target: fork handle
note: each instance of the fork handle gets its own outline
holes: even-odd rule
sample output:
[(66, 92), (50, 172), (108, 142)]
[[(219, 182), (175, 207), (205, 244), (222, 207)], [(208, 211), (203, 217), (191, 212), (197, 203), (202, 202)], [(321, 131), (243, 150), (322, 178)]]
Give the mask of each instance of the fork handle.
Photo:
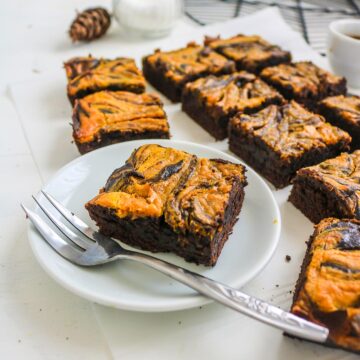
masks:
[(313, 341), (322, 343), (327, 340), (329, 332), (327, 328), (317, 325), (256, 298), (246, 294), (236, 289), (185, 269), (161, 260), (145, 254), (128, 251), (118, 256), (118, 258), (133, 260), (141, 263), (159, 271), (180, 282), (192, 288), (198, 292), (224, 305), (250, 317), (277, 328), (291, 335)]

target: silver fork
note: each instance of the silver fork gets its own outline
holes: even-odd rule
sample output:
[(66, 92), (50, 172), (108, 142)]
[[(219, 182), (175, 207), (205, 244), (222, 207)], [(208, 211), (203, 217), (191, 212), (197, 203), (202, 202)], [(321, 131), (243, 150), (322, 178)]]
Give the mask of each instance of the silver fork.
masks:
[(250, 317), (282, 330), (290, 335), (321, 343), (326, 342), (329, 332), (327, 328), (317, 325), (231, 287), (185, 269), (145, 254), (125, 249), (116, 241), (101, 234), (90, 227), (45, 191), (41, 192), (49, 202), (69, 223), (73, 228), (68, 227), (34, 197), (35, 201), (45, 214), (64, 236), (60, 236), (35, 212), (21, 205), (26, 214), (36, 228), (51, 247), (66, 259), (77, 265), (84, 266), (94, 266), (122, 259), (126, 259), (135, 261), (157, 270), (186, 285), (200, 293), (224, 305)]

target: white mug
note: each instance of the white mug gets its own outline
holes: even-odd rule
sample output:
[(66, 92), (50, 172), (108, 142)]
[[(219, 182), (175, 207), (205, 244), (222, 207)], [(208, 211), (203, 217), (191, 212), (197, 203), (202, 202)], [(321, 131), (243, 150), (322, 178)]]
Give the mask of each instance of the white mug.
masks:
[(328, 58), (331, 66), (335, 74), (343, 76), (347, 79), (347, 83), (351, 86), (356, 88), (360, 88), (360, 20), (354, 19), (346, 19), (342, 20), (337, 20), (332, 22), (329, 27), (328, 44)]

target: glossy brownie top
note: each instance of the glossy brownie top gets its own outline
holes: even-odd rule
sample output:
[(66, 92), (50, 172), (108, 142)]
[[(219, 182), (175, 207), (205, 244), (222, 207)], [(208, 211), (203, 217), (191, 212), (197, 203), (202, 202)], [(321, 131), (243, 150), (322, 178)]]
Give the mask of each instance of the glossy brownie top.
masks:
[(313, 180), (321, 183), (334, 193), (341, 203), (342, 208), (341, 210), (346, 216), (351, 218), (353, 217), (360, 218), (360, 149), (350, 154), (348, 153), (343, 153), (335, 158), (327, 160), (317, 165), (304, 168), (298, 171), (297, 175), (302, 177), (304, 176), (312, 178)]
[(360, 351), (360, 310), (359, 306), (360, 294), (360, 222), (356, 220), (341, 220), (333, 218), (328, 218), (323, 220), (316, 226), (302, 270), (295, 295), (292, 312), (312, 321), (327, 326), (330, 331), (330, 340), (333, 344), (356, 351)]
[(354, 96), (347, 96), (349, 97), (341, 95), (337, 96), (329, 97), (321, 101), (320, 105), (324, 108), (331, 112), (335, 115), (339, 117), (343, 120), (351, 124), (360, 126), (360, 97)]
[(180, 83), (194, 76), (205, 74), (209, 74), (230, 73), (235, 71), (235, 64), (231, 61), (207, 47), (203, 47), (194, 43), (189, 43), (186, 47), (175, 51), (163, 52), (157, 49), (155, 53), (144, 58), (144, 60), (148, 65), (158, 69), (163, 73), (165, 77), (169, 78), (175, 82), (179, 82)]
[(289, 64), (282, 64), (264, 69), (261, 73), (260, 76), (271, 83), (277, 85), (285, 90), (291, 89), (291, 91), (295, 96), (312, 99), (314, 97), (319, 97), (320, 94), (327, 93), (329, 88), (339, 85), (344, 82), (344, 78), (332, 74), (322, 69), (310, 62), (303, 61), (305, 62), (297, 62)]
[(132, 220), (143, 217), (150, 217), (155, 218), (163, 216), (168, 225), (180, 233), (189, 232), (213, 238), (224, 220), (225, 211), (231, 191), (235, 182), (243, 186), (246, 186), (245, 168), (241, 165), (223, 161), (200, 158), (182, 151), (153, 144), (142, 146), (134, 151), (124, 166), (114, 171), (100, 194), (90, 201), (86, 206), (98, 206), (110, 209), (116, 217)]
[(227, 75), (217, 77), (212, 75), (195, 81), (186, 85), (185, 90), (198, 96), (206, 106), (219, 108), (226, 114), (236, 111), (240, 111), (259, 108), (263, 104), (269, 101), (281, 103), (284, 101), (283, 97), (274, 89), (258, 78), (254, 75), (243, 71)]
[(68, 93), (70, 97), (76, 97), (79, 93), (89, 91), (96, 91), (115, 88), (122, 88), (125, 90), (133, 88), (139, 88), (142, 93), (145, 89), (145, 81), (140, 70), (137, 67), (133, 59), (125, 58), (119, 58), (112, 60), (102, 59), (97, 59), (90, 56), (88, 57), (77, 57), (70, 60), (64, 64), (68, 80)]
[(231, 119), (231, 124), (234, 129), (238, 128), (247, 133), (262, 140), (265, 144), (280, 156), (284, 161), (302, 156), (308, 151), (317, 148), (325, 148), (331, 145), (337, 144), (341, 141), (348, 145), (352, 138), (344, 131), (327, 123), (323, 117), (309, 111), (294, 101), (292, 101), (282, 106), (275, 105), (271, 105), (261, 111), (251, 115), (239, 114)]
[(226, 39), (206, 37), (205, 44), (210, 46), (213, 49), (227, 57), (241, 64), (241, 68), (252, 72), (256, 72), (262, 68), (270, 65), (274, 63), (288, 62), (291, 60), (291, 56), (289, 52), (282, 50), (279, 46), (271, 44), (263, 39), (262, 37), (256, 35), (248, 36), (240, 34), (239, 35)]
[(161, 100), (156, 95), (150, 94), (135, 94), (130, 92), (120, 91), (101, 91), (76, 100), (73, 112), (73, 136), (77, 143), (84, 143), (93, 141), (99, 136), (117, 132), (121, 135), (122, 132), (131, 132), (135, 133), (151, 131), (156, 131), (169, 132), (169, 127), (165, 113), (163, 109)]

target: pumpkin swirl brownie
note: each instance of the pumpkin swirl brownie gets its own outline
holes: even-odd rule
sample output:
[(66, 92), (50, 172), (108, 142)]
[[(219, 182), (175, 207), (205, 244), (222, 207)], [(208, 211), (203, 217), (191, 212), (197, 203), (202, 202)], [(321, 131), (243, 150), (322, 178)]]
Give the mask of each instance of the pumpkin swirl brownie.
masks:
[(230, 117), (238, 112), (251, 113), (255, 112), (271, 104), (282, 104), (284, 101), (283, 97), (273, 88), (252, 74), (243, 71), (218, 77), (211, 75), (187, 84), (184, 89), (182, 99), (182, 109), (202, 127), (218, 140), (222, 140), (228, 136), (228, 125)]
[(247, 185), (244, 166), (217, 159), (200, 158), (182, 151), (153, 144), (142, 146), (134, 151), (123, 167), (114, 171), (99, 194), (85, 205), (91, 217), (105, 235), (119, 239), (129, 245), (153, 252), (172, 252), (182, 257), (187, 261), (210, 266), (215, 265), (223, 247), (238, 217), (244, 197), (244, 187)]
[(229, 140), (230, 150), (240, 157), (267, 179), (278, 189), (287, 186), (300, 168), (316, 164), (328, 158), (333, 157), (344, 151), (348, 150), (351, 137), (344, 131), (327, 123), (322, 116), (312, 113), (294, 101), (283, 105), (272, 105), (254, 114), (237, 114), (230, 120), (229, 131)]
[(294, 314), (325, 327), (329, 328), (329, 339), (325, 345), (333, 347), (340, 348), (360, 354), (360, 228), (360, 222), (356, 220), (341, 220), (334, 218), (326, 218), (317, 225), (308, 243), (308, 248), (296, 286), (293, 303), (291, 310)]
[(295, 100), (310, 109), (316, 110), (318, 102), (326, 97), (336, 95), (346, 94), (346, 79), (343, 77), (336, 76), (322, 69), (310, 62), (297, 62), (289, 64), (282, 64), (264, 69), (260, 74), (260, 77), (278, 90), (287, 100)]
[(326, 217), (353, 218), (360, 219), (360, 149), (351, 154), (343, 153), (335, 158), (327, 160), (315, 166), (303, 168), (299, 170), (293, 182), (294, 184), (289, 199), (302, 213), (315, 223)]
[(156, 138), (170, 138), (169, 127), (166, 115), (163, 109), (163, 105), (158, 96), (151, 94), (138, 94), (122, 91), (102, 91), (87, 96), (81, 99), (75, 101), (73, 112), (73, 137), (78, 148), (81, 154), (91, 151), (104, 146), (130, 140)]
[(181, 100), (181, 95), (183, 88), (186, 83), (211, 74), (218, 75), (235, 72), (235, 64), (231, 61), (207, 47), (203, 47), (194, 43), (189, 43), (186, 47), (175, 51), (163, 52), (157, 49), (154, 54), (149, 55), (143, 58), (143, 72), (145, 77), (155, 88), (161, 92), (173, 102), (177, 102)]
[(137, 67), (133, 59), (125, 58), (118, 58), (113, 60), (103, 59), (97, 59), (90, 56), (86, 57), (76, 57), (63, 64), (65, 68), (68, 81), (67, 91), (70, 102), (73, 104), (76, 98), (80, 98), (98, 91), (105, 90), (111, 90), (115, 91), (120, 90), (128, 91), (136, 93), (141, 93), (145, 91), (145, 80), (141, 72)]
[(319, 113), (323, 115), (326, 119), (330, 123), (343, 129), (351, 135), (352, 139), (351, 147), (355, 150), (360, 148), (360, 97), (356, 96), (350, 96), (346, 97), (342, 95), (338, 95), (340, 96), (329, 97), (323, 100), (319, 104)]
[(239, 35), (226, 39), (207, 37), (205, 39), (205, 44), (209, 46), (217, 52), (234, 61), (235, 61), (238, 70), (245, 70), (249, 72), (258, 73), (266, 67), (277, 65), (283, 63), (289, 63), (291, 60), (291, 56), (290, 52), (282, 50), (279, 46), (271, 44), (261, 37), (256, 35), (248, 36), (240, 34)]

